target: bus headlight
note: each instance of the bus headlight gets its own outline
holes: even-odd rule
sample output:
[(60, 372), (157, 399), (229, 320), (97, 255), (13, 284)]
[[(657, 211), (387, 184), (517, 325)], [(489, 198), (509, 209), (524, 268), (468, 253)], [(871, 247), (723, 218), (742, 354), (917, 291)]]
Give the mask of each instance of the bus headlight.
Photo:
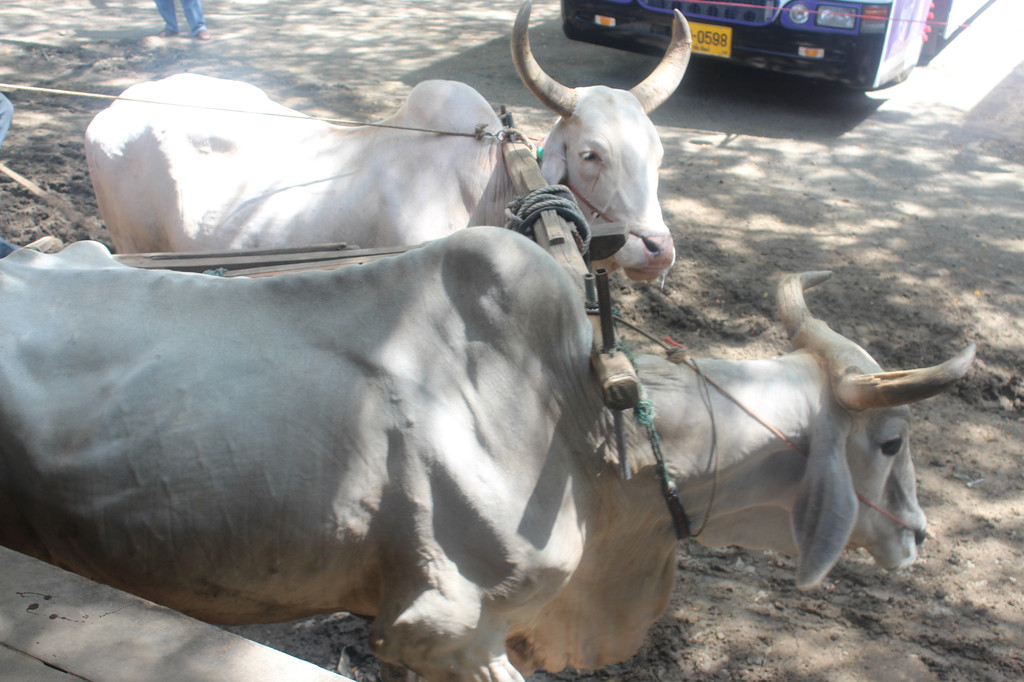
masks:
[(816, 24), (820, 26), (834, 28), (853, 30), (856, 26), (856, 13), (849, 8), (825, 5), (819, 5), (817, 8), (818, 13)]
[(809, 10), (807, 6), (801, 3), (796, 3), (788, 8), (790, 20), (796, 24), (803, 24), (807, 22), (810, 16)]

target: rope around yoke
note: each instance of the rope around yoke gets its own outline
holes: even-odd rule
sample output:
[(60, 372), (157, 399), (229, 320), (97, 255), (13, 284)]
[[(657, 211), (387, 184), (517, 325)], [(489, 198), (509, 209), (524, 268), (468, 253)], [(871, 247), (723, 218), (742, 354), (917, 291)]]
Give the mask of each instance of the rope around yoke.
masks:
[(506, 227), (535, 240), (534, 225), (544, 211), (553, 210), (563, 219), (573, 224), (582, 243), (581, 251), (586, 255), (591, 239), (591, 233), (588, 223), (580, 211), (571, 190), (563, 185), (550, 185), (536, 189), (522, 197), (516, 197), (506, 207)]

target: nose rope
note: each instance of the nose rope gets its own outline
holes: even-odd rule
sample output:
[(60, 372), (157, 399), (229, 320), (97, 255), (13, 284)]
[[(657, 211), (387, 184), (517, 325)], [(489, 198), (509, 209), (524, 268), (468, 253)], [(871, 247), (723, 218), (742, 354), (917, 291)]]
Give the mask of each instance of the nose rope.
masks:
[(566, 179), (565, 185), (568, 186), (578, 199), (581, 202), (594, 214), (610, 223), (616, 222), (605, 213), (592, 204), (589, 200), (584, 197), (582, 193), (577, 190), (575, 186)]
[[(704, 381), (716, 388), (720, 393), (734, 403), (755, 420), (766, 428), (776, 437), (794, 451), (807, 459), (808, 455), (779, 430), (741, 402), (722, 387), (706, 376), (703, 376)], [(920, 531), (907, 523), (890, 512), (869, 501), (861, 494), (855, 491), (855, 495), (860, 502), (916, 535)], [(677, 362), (682, 362), (698, 373), (700, 373), (693, 361), (684, 355), (685, 351), (678, 349), (669, 354), (670, 361)], [(679, 356), (678, 360), (672, 356)]]
[(921, 532), (920, 529), (916, 529), (893, 514), (869, 501), (863, 497), (860, 493), (856, 493), (858, 500), (867, 506), (886, 517), (892, 521), (915, 534), (915, 538)]

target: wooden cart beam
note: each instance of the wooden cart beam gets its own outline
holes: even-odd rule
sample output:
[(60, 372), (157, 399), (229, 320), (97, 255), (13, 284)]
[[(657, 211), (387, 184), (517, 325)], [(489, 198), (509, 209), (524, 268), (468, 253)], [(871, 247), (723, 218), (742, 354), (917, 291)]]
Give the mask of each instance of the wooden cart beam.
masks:
[[(590, 270), (580, 253), (570, 225), (557, 214), (556, 210), (547, 210), (542, 213), (534, 228), (537, 243), (548, 251), (572, 276), (582, 293), (584, 287), (583, 278)], [(503, 142), (503, 152), (509, 176), (518, 195), (523, 196), (548, 185), (542, 174), (532, 151), (528, 145), (507, 137)]]

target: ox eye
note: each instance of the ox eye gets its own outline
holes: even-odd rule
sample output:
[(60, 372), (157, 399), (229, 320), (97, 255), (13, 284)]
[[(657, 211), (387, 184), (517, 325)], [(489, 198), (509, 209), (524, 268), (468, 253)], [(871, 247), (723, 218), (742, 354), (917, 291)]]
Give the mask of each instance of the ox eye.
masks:
[(601, 159), (600, 155), (595, 152), (591, 151), (581, 152), (580, 156), (583, 161), (600, 161)]
[(902, 438), (896, 438), (884, 442), (881, 446), (882, 453), (888, 456), (895, 456), (902, 448)]

